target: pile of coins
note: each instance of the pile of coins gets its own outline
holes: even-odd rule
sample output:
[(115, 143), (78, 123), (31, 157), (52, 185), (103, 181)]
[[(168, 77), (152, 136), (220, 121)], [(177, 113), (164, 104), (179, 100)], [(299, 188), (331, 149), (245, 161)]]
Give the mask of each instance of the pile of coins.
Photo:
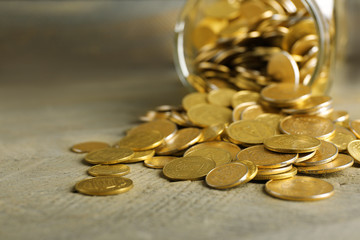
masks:
[(352, 166), (355, 161), (360, 162), (360, 139), (360, 120), (350, 121), (347, 112), (334, 110), (330, 96), (312, 96), (310, 87), (289, 83), (280, 83), (267, 86), (260, 92), (222, 88), (206, 93), (197, 92), (186, 95), (182, 101), (182, 106), (160, 106), (140, 118), (145, 122), (127, 131), (126, 136), (118, 141), (113, 147), (99, 143), (85, 143), (73, 146), (73, 152), (89, 152), (85, 157), (85, 161), (95, 165), (87, 172), (95, 178), (82, 180), (74, 187), (81, 193), (92, 195), (108, 195), (122, 193), (132, 188), (132, 181), (122, 176), (130, 171), (124, 163), (144, 162), (145, 167), (162, 169), (164, 177), (172, 181), (193, 180), (205, 180), (209, 187), (217, 189), (229, 189), (253, 181), (268, 181), (265, 185), (266, 192), (275, 197), (290, 200), (317, 200), (332, 196), (335, 187), (323, 180), (302, 175), (314, 175), (337, 172)]
[[(259, 92), (263, 87), (275, 82), (286, 82), (296, 84), (310, 85), (318, 61), (319, 41), (314, 20), (300, 1), (285, 0), (281, 1), (271, 0), (243, 0), (235, 1), (219, 0), (217, 1), (200, 1), (197, 11), (200, 19), (194, 23), (194, 27), (189, 32), (193, 48), (194, 56), (190, 56), (188, 61), (192, 74), (186, 79), (198, 92), (207, 92), (219, 88), (245, 89)], [(327, 74), (323, 68), (322, 77)]]

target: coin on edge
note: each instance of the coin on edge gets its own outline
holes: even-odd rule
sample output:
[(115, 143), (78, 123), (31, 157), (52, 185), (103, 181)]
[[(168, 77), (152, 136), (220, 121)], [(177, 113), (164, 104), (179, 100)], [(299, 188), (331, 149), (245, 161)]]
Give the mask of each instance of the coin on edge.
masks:
[(265, 185), (265, 191), (270, 195), (274, 197), (287, 200), (300, 201), (309, 201), (325, 199), (331, 197), (334, 193), (334, 189), (333, 185), (323, 180), (311, 177), (303, 176), (296, 176), (287, 179), (279, 180), (272, 180), (268, 181)]
[(211, 170), (207, 175), (205, 179), (208, 186), (218, 189), (226, 189), (230, 188), (235, 187), (243, 183), (246, 179), (248, 173), (248, 169), (246, 165), (241, 163), (229, 163), (231, 164), (227, 164), (219, 166)]
[(272, 151), (284, 153), (303, 153), (312, 152), (320, 148), (321, 142), (316, 138), (304, 135), (289, 135), (285, 134), (283, 135), (279, 135), (268, 138), (264, 140), (264, 146), (268, 149)]
[(100, 177), (96, 177), (88, 179), (83, 180), (79, 182), (75, 185), (75, 189), (79, 192), (83, 194), (90, 195), (99, 195), (97, 196), (113, 195), (123, 193), (129, 191), (133, 186), (133, 181), (127, 178), (115, 176), (98, 176)]
[(197, 180), (201, 179), (207, 175), (212, 169), (216, 167), (216, 163), (211, 159), (199, 156), (191, 156), (187, 157), (184, 157), (176, 159), (170, 162), (164, 166), (163, 171), (164, 176), (172, 180)]
[(93, 151), (102, 149), (111, 147), (110, 146), (110, 145), (104, 142), (99, 142), (93, 141), (95, 142), (90, 141), (92, 142), (84, 142), (76, 144), (71, 147), (71, 150), (76, 153), (87, 153)]
[(103, 165), (99, 164), (100, 165), (91, 166), (93, 167), (89, 168), (87, 172), (91, 175), (96, 177), (97, 176), (123, 176), (129, 173), (130, 173), (130, 167), (126, 165), (122, 164), (107, 165)]
[(120, 163), (129, 159), (134, 155), (134, 151), (128, 148), (105, 148), (107, 149), (102, 149), (88, 153), (85, 157), (85, 161), (92, 164), (115, 164)]
[(360, 140), (355, 140), (351, 142), (348, 145), (347, 149), (349, 153), (354, 159), (357, 163), (360, 163)]

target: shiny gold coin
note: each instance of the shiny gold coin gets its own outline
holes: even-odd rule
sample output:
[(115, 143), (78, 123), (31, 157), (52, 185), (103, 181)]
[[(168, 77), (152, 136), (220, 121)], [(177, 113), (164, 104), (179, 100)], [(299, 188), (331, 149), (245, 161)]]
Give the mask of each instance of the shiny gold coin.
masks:
[(349, 120), (349, 113), (347, 111), (343, 111), (337, 110), (336, 111), (332, 111), (329, 115), (325, 116), (334, 122), (344, 122)]
[(256, 92), (252, 91), (244, 90), (242, 90), (233, 95), (232, 100), (232, 107), (235, 108), (239, 105), (243, 103), (250, 102), (256, 102), (259, 100), (260, 96), (260, 94)]
[(262, 114), (264, 114), (264, 112), (263, 108), (259, 105), (255, 104), (257, 105), (254, 105), (250, 106), (243, 110), (241, 116), (241, 120), (253, 120), (257, 117)]
[(271, 151), (273, 151), (283, 153), (303, 153), (312, 152), (318, 149), (320, 149), (319, 148), (321, 144), (320, 140), (316, 139), (316, 138), (304, 135), (278, 135), (273, 137), (265, 139), (264, 142), (264, 146)]
[(295, 163), (299, 163), (310, 159), (311, 158), (315, 155), (317, 151), (312, 151), (314, 152), (303, 153), (299, 153), (298, 156), (297, 161), (296, 159)]
[(184, 154), (187, 154), (192, 151), (204, 148), (211, 147), (219, 148), (227, 151), (230, 153), (232, 161), (236, 160), (236, 158), (237, 154), (241, 151), (240, 147), (232, 143), (223, 141), (213, 141), (211, 142), (206, 142), (195, 145), (188, 149)]
[(229, 108), (208, 104), (201, 104), (203, 105), (199, 105), (192, 108), (188, 111), (188, 116), (191, 122), (201, 127), (207, 127), (209, 126), (223, 123), (224, 124), (228, 123), (232, 121), (232, 112)]
[(354, 162), (353, 158), (347, 155), (343, 154), (339, 154), (336, 159), (328, 163), (321, 165), (314, 166), (308, 167), (298, 167), (298, 172), (306, 174), (320, 174), (331, 173), (341, 171), (352, 166)]
[(227, 88), (223, 88), (221, 89), (217, 89), (212, 91), (208, 94), (207, 99), (210, 104), (226, 107), (232, 106), (231, 105), (232, 97), (236, 92), (235, 90)]
[(355, 140), (351, 142), (348, 145), (347, 149), (349, 153), (359, 165), (360, 161), (360, 140)]
[(248, 145), (259, 144), (263, 143), (263, 140), (272, 136), (275, 135), (275, 129), (271, 128), (270, 126), (260, 122), (253, 120), (240, 120), (229, 125), (229, 126), (226, 130), (228, 136), (231, 141), (236, 144), (243, 144)]
[(100, 176), (98, 177), (83, 180), (79, 182), (75, 185), (75, 189), (79, 192), (83, 194), (90, 195), (102, 196), (109, 195), (114, 195), (126, 192), (130, 190), (133, 186), (133, 181), (127, 178), (116, 176)]
[(268, 175), (261, 175), (257, 174), (254, 179), (255, 180), (260, 180), (258, 181), (267, 180), (272, 180), (285, 179), (293, 177), (297, 174), (297, 169), (296, 167), (292, 167), (289, 171), (281, 173)]
[(159, 169), (162, 168), (168, 163), (176, 159), (177, 159), (177, 157), (169, 156), (157, 156), (145, 160), (144, 163), (144, 164), (146, 167)]
[(342, 152), (346, 151), (348, 145), (351, 141), (356, 140), (356, 138), (354, 134), (351, 131), (344, 127), (336, 125), (335, 133), (333, 137), (329, 141), (336, 145), (337, 146), (339, 151)]
[(205, 178), (207, 185), (213, 188), (220, 189), (226, 189), (238, 186), (243, 183), (246, 179), (248, 173), (248, 169), (247, 166), (241, 163), (229, 163), (231, 164), (227, 164), (220, 166), (218, 166), (210, 171)]
[(129, 159), (134, 156), (134, 151), (128, 148), (104, 148), (106, 149), (102, 149), (88, 153), (85, 157), (85, 161), (86, 161), (91, 164), (115, 164), (123, 162)]
[(232, 118), (233, 122), (240, 120), (241, 120), (241, 115), (244, 110), (248, 107), (257, 104), (254, 102), (246, 102), (242, 103), (236, 106), (234, 110), (233, 109)]
[(71, 150), (76, 153), (87, 153), (92, 151), (106, 148), (110, 147), (110, 145), (106, 143), (102, 142), (84, 142), (82, 143), (77, 144), (73, 146), (72, 146)]
[(130, 134), (126, 136), (116, 143), (120, 147), (124, 147), (129, 148), (135, 151), (143, 151), (153, 149), (161, 145), (164, 141), (164, 139), (162, 135), (159, 131), (148, 130), (146, 131), (137, 131)]
[(292, 165), (288, 165), (286, 166), (275, 168), (258, 168), (258, 172), (257, 175), (262, 176), (266, 175), (270, 175), (282, 173), (287, 172), (291, 170), (293, 166)]
[(257, 121), (259, 121), (266, 124), (275, 129), (275, 132), (277, 135), (281, 133), (280, 132), (279, 126), (280, 122), (284, 117), (283, 115), (272, 113), (265, 113), (261, 114), (254, 119)]
[(217, 139), (221, 137), (219, 136), (224, 132), (226, 127), (225, 124), (216, 124), (202, 129), (202, 135), (200, 140), (199, 141), (199, 142), (203, 142), (212, 141)]
[(96, 177), (97, 176), (123, 176), (129, 173), (130, 173), (130, 167), (126, 166), (128, 165), (120, 164), (115, 164), (113, 165), (96, 165), (90, 168), (89, 168), (87, 172), (91, 175)]
[(312, 137), (325, 140), (329, 138), (335, 134), (335, 126), (331, 120), (322, 117), (306, 115), (292, 115), (283, 119), (280, 123), (280, 130), (284, 133), (288, 134), (313, 136)]
[(257, 167), (262, 168), (276, 168), (286, 166), (291, 164), (295, 162), (297, 158), (297, 154), (289, 153), (291, 154), (285, 154), (273, 152), (266, 149), (265, 149), (263, 145), (259, 145), (255, 146), (249, 147), (241, 151), (237, 154), (237, 158), (240, 162), (245, 160), (253, 162)]
[(160, 155), (170, 155), (185, 149), (193, 145), (199, 141), (202, 135), (202, 133), (200, 129), (196, 128), (184, 128), (180, 130), (172, 137), (172, 138), (166, 141), (160, 146), (156, 149), (156, 153)]
[(258, 171), (258, 167), (251, 161), (245, 160), (241, 160), (243, 161), (236, 160), (235, 163), (238, 162), (243, 164), (247, 166), (248, 170), (248, 173), (246, 178), (243, 183), (246, 183), (252, 180), (256, 176)]
[(314, 156), (308, 160), (302, 162), (298, 162), (294, 164), (297, 166), (312, 166), (321, 165), (329, 162), (335, 159), (338, 155), (338, 149), (335, 145), (335, 144), (325, 141), (321, 141), (321, 143), (320, 147), (316, 152)]
[(187, 152), (185, 152), (184, 157), (191, 156), (200, 156), (208, 158), (212, 160), (216, 163), (216, 166), (219, 166), (230, 163), (232, 161), (231, 154), (226, 150), (220, 148), (212, 147), (202, 147), (204, 148), (200, 148)]
[(289, 83), (294, 84), (296, 85), (300, 83), (300, 74), (299, 69), (297, 64), (290, 54), (287, 52), (283, 51), (272, 55), (269, 60), (267, 67), (267, 72), (269, 76), (270, 76), (277, 81), (284, 83)]
[(175, 124), (168, 120), (162, 119), (161, 120), (157, 120), (142, 124), (131, 129), (126, 133), (129, 135), (130, 135), (136, 132), (142, 132), (152, 130), (158, 131), (161, 133), (165, 140), (172, 137), (176, 132), (177, 130), (176, 124)]
[(310, 49), (318, 45), (318, 37), (314, 34), (310, 34), (303, 37), (295, 42), (291, 49), (291, 54), (296, 55), (304, 56)]
[(190, 108), (200, 104), (203, 104), (207, 103), (207, 94), (205, 93), (194, 92), (194, 93), (187, 94), (182, 100), (182, 105), (187, 112)]
[(289, 27), (289, 31), (287, 35), (283, 38), (282, 44), (282, 48), (287, 51), (290, 51), (295, 43), (297, 41), (305, 36), (310, 35), (310, 34), (314, 35), (316, 34), (316, 30), (315, 23), (312, 19), (306, 19), (301, 21), (300, 21), (293, 25)]
[(296, 106), (299, 102), (304, 101), (310, 97), (311, 91), (310, 87), (303, 85), (296, 85), (289, 83), (281, 83), (277, 84), (273, 84), (266, 87), (261, 91), (261, 96), (262, 98), (275, 106), (282, 107), (287, 107)]
[(328, 96), (311, 96), (311, 97), (295, 108), (293, 109), (282, 109), (282, 113), (283, 112), (287, 114), (308, 114), (313, 113), (317, 111), (322, 108), (329, 106), (332, 104), (332, 98)]
[(141, 162), (151, 158), (155, 155), (155, 150), (151, 149), (152, 150), (140, 151), (135, 151), (133, 157), (128, 160), (127, 160), (121, 163), (132, 163)]
[(360, 138), (360, 120), (355, 120), (350, 122), (350, 127), (351, 131), (355, 134), (357, 138)]
[(296, 176), (291, 178), (280, 180), (271, 180), (266, 183), (265, 187), (265, 191), (272, 196), (278, 198), (287, 200), (300, 201), (309, 201), (325, 199), (331, 197), (334, 193), (334, 189), (333, 185), (323, 180), (311, 177), (303, 176)]
[(190, 156), (188, 157), (184, 157), (176, 159), (170, 162), (164, 166), (163, 171), (164, 176), (172, 180), (197, 180), (202, 178), (206, 176), (212, 169), (216, 167), (216, 163), (212, 160), (204, 157), (198, 156)]

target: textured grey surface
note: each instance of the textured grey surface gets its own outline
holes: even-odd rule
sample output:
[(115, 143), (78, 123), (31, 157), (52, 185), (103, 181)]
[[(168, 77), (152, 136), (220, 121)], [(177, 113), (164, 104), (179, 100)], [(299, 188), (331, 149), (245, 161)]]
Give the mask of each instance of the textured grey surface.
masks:
[[(192, 182), (170, 182), (160, 176), (161, 171), (147, 168), (140, 163), (132, 164), (130, 177), (136, 186), (126, 194), (106, 197), (92, 197), (74, 193), (73, 187), (76, 182), (87, 177), (86, 170), (90, 167), (82, 161), (83, 156), (69, 151), (71, 145), (82, 141), (97, 140), (113, 143), (123, 136), (124, 130), (136, 124), (137, 117), (149, 109), (161, 104), (178, 104), (185, 92), (178, 81), (171, 62), (171, 52), (165, 43), (171, 41), (171, 24), (180, 1), (165, 11), (130, 21), (137, 26), (148, 23), (143, 29), (158, 29), (144, 40), (145, 31), (129, 31), (129, 22), (114, 17), (111, 21), (119, 21), (106, 31), (101, 33), (102, 26), (86, 28), (82, 25), (61, 23), (48, 26), (53, 17), (37, 15), (39, 20), (28, 20), (23, 25), (18, 23), (11, 27), (1, 20), (1, 37), (0, 111), (0, 239), (161, 239), (357, 239), (360, 222), (360, 168), (356, 166), (339, 173), (323, 177), (335, 185), (336, 193), (331, 199), (317, 202), (290, 202), (272, 198), (263, 193), (263, 184), (251, 183), (226, 191), (211, 190), (200, 181)], [(336, 108), (349, 110), (353, 118), (360, 118), (358, 85), (347, 85), (347, 73), (338, 77), (332, 91)], [(96, 51), (76, 51), (82, 47), (93, 46)], [(114, 4), (107, 7), (121, 10), (123, 6)], [(115, 29), (128, 31), (129, 35), (123, 36)], [(9, 12), (6, 20), (19, 17)], [(157, 22), (167, 22), (166, 26), (158, 28)], [(139, 42), (148, 50), (139, 52)], [(91, 36), (93, 41), (77, 41)], [(120, 47), (109, 48), (118, 42)], [(82, 22), (86, 24), (86, 13)], [(5, 9), (1, 2), (0, 11)], [(62, 36), (68, 36), (63, 40), (58, 38)], [(114, 52), (110, 59), (108, 52)], [(352, 74), (352, 79), (360, 77)]]

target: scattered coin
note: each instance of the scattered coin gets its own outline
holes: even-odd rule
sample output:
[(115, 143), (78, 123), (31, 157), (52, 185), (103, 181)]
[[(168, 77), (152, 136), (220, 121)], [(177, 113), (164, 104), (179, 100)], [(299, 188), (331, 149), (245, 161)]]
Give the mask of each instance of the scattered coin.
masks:
[(298, 168), (298, 172), (306, 174), (321, 174), (337, 172), (343, 170), (352, 166), (354, 162), (353, 158), (347, 155), (343, 154), (339, 154), (333, 161), (320, 165), (305, 167), (296, 167)]
[(188, 116), (191, 122), (201, 127), (206, 127), (218, 124), (226, 124), (231, 122), (232, 118), (232, 111), (229, 109), (225, 107), (208, 104), (202, 104), (191, 108), (188, 112)]
[(107, 148), (111, 147), (110, 146), (109, 144), (102, 142), (85, 142), (77, 144), (76, 144), (72, 146), (71, 150), (76, 153), (87, 153), (96, 150)]
[(83, 180), (79, 182), (75, 185), (75, 189), (79, 192), (88, 195), (97, 195), (101, 196), (108, 195), (113, 195), (123, 193), (128, 191), (133, 187), (133, 183), (130, 179), (122, 177), (114, 176), (101, 176), (97, 177)]
[(241, 184), (246, 180), (248, 172), (248, 170), (247, 166), (241, 163), (229, 163), (231, 164), (227, 164), (219, 166), (218, 166), (210, 171), (207, 175), (205, 180), (206, 180), (207, 185), (213, 188), (222, 189), (226, 189), (230, 188), (235, 187)]
[(115, 164), (113, 165), (95, 165), (88, 169), (88, 173), (93, 176), (123, 176), (129, 173), (131, 168), (124, 164)]
[(168, 120), (164, 119), (159, 119), (161, 120), (157, 120), (142, 124), (128, 131), (127, 134), (130, 135), (136, 132), (142, 132), (152, 130), (159, 131), (165, 140), (171, 137), (175, 134), (177, 130), (177, 125), (172, 122)]
[(168, 163), (174, 160), (175, 159), (177, 159), (177, 157), (169, 156), (155, 156), (157, 157), (153, 157), (144, 161), (144, 165), (151, 168), (162, 168)]
[(354, 159), (357, 163), (360, 163), (360, 140), (355, 140), (349, 143), (347, 148), (349, 153)]
[(184, 153), (184, 157), (191, 156), (200, 156), (208, 158), (214, 161), (215, 162), (217, 167), (222, 165), (230, 163), (232, 161), (231, 154), (226, 150), (220, 148), (214, 147), (204, 147), (202, 148), (194, 149), (194, 150), (187, 152)]
[(116, 164), (131, 159), (132, 156), (133, 158), (134, 152), (134, 151), (128, 148), (104, 148), (106, 149), (102, 149), (88, 153), (85, 157), (85, 159), (88, 163), (93, 164)]
[(277, 152), (286, 153), (303, 153), (312, 152), (318, 149), (320, 149), (319, 148), (321, 144), (320, 140), (317, 139), (313, 137), (304, 135), (278, 135), (273, 137), (265, 139), (264, 142), (264, 146), (269, 150)]
[(272, 180), (268, 181), (265, 185), (265, 191), (270, 195), (274, 197), (287, 200), (304, 201), (310, 201), (324, 199), (331, 197), (334, 193), (334, 189), (333, 185), (323, 180), (311, 177), (303, 176), (297, 176), (281, 180)]
[(135, 151), (133, 157), (131, 159), (121, 162), (124, 163), (133, 163), (140, 162), (144, 161), (153, 157), (155, 153), (155, 150), (151, 149), (152, 150), (140, 151)]
[(320, 147), (315, 153), (315, 155), (308, 160), (300, 162), (296, 162), (295, 165), (298, 166), (312, 166), (321, 165), (330, 162), (335, 159), (338, 155), (338, 149), (335, 144), (325, 141), (321, 141), (321, 143)]
[(351, 131), (344, 127), (340, 126), (337, 125), (335, 129), (335, 133), (333, 137), (330, 141), (331, 142), (335, 144), (338, 148), (339, 151), (342, 152), (346, 151), (349, 143), (354, 140), (356, 140), (356, 138), (354, 134)]
[(159, 146), (163, 143), (164, 139), (162, 135), (159, 131), (151, 130), (147, 130), (149, 131), (137, 131), (127, 135), (119, 141), (118, 140), (117, 145), (120, 147), (126, 147), (131, 149), (135, 151), (143, 151), (153, 149)]
[(259, 171), (258, 173), (255, 177), (254, 180), (262, 181), (265, 180), (280, 179), (284, 179), (294, 177), (297, 173), (297, 169), (296, 167), (292, 167), (289, 171), (275, 174), (263, 175), (259, 175)]

